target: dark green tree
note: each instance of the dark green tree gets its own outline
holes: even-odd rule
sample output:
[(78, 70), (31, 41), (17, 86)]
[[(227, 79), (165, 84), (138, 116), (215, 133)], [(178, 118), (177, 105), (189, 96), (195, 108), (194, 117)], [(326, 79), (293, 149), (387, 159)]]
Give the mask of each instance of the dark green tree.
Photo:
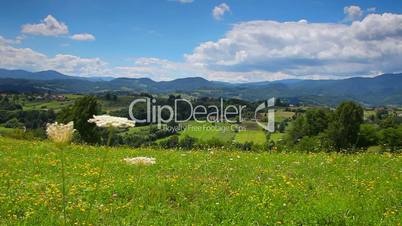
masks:
[(358, 141), (360, 126), (363, 122), (363, 116), (364, 112), (362, 107), (358, 104), (351, 101), (347, 101), (340, 104), (337, 108), (329, 126), (327, 133), (328, 137), (333, 143), (336, 149), (347, 149), (353, 147), (355, 147)]
[(360, 127), (360, 131), (358, 139), (358, 146), (361, 147), (366, 148), (373, 145), (377, 145), (378, 143), (378, 129), (375, 125), (371, 124), (362, 124)]
[(74, 123), (74, 127), (79, 133), (82, 140), (87, 143), (99, 143), (100, 141), (101, 133), (100, 129), (96, 127), (95, 123), (89, 123), (88, 120), (89, 119), (101, 112), (101, 107), (96, 98), (92, 96), (87, 96), (77, 100), (74, 105), (61, 111), (59, 115), (59, 121), (66, 123), (73, 121)]
[(289, 130), (289, 136), (291, 143), (296, 143), (302, 138), (306, 136), (315, 136), (322, 132), (324, 132), (328, 127), (329, 122), (332, 114), (330, 110), (323, 108), (315, 108), (313, 109), (309, 109), (302, 115), (297, 117), (292, 125)]
[(392, 151), (394, 151), (398, 148), (402, 147), (402, 126), (401, 126), (397, 128), (389, 128), (383, 129), (380, 133), (380, 142), (383, 147), (388, 148)]

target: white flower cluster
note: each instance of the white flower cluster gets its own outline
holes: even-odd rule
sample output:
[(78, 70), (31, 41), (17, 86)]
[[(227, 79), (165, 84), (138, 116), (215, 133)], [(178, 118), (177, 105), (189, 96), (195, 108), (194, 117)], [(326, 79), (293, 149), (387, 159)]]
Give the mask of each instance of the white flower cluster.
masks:
[(128, 164), (139, 165), (152, 165), (156, 163), (156, 159), (155, 158), (145, 157), (135, 157), (133, 158), (124, 158), (124, 161), (128, 163)]
[(73, 135), (74, 131), (75, 131), (73, 122), (69, 122), (68, 124), (64, 124), (55, 122), (51, 124), (47, 124), (47, 128), (46, 132), (49, 139), (56, 143), (70, 143), (73, 137)]
[(130, 120), (126, 118), (120, 117), (116, 117), (107, 115), (103, 115), (95, 116), (94, 114), (93, 118), (89, 119), (88, 122), (90, 123), (94, 123), (99, 127), (103, 127), (107, 128), (111, 127), (118, 128), (127, 128), (134, 127), (135, 125), (135, 121)]

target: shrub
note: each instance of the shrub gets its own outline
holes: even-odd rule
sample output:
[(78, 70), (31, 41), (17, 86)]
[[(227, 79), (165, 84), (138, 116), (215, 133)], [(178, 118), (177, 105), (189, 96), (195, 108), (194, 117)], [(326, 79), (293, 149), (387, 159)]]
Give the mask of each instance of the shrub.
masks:
[(6, 128), (23, 128), (24, 126), (25, 125), (17, 120), (19, 119), (13, 118), (9, 120), (5, 123), (2, 125)]
[(148, 142), (148, 136), (146, 136), (139, 134), (127, 134), (123, 136), (122, 141), (125, 144), (134, 147), (139, 147)]
[(212, 138), (206, 141), (205, 144), (208, 147), (220, 147), (225, 146), (225, 142), (218, 138), (214, 137), (215, 138)]
[(235, 143), (235, 147), (241, 150), (246, 151), (251, 151), (253, 149), (254, 143), (249, 141), (248, 141), (244, 143)]
[(380, 143), (386, 148), (390, 149), (390, 151), (394, 151), (398, 148), (401, 148), (402, 146), (402, 126), (401, 126), (397, 128), (389, 128), (383, 129), (380, 133)]
[[(296, 143), (305, 136), (315, 136), (324, 131), (328, 128), (329, 121), (332, 115), (328, 109), (322, 108), (318, 108), (316, 109), (308, 109), (304, 115), (297, 117), (295, 121), (293, 122), (291, 127), (289, 128), (288, 139), (291, 143)], [(283, 125), (283, 132), (286, 126), (287, 125)]]
[(195, 140), (197, 139), (189, 136), (185, 136), (185, 137), (181, 139), (179, 145), (184, 149), (192, 149), (195, 145), (197, 140)]
[(377, 130), (376, 126), (375, 126), (371, 124), (363, 124), (360, 126), (360, 130), (358, 138), (358, 146), (361, 147), (366, 148), (370, 146), (377, 145), (378, 143), (378, 137)]
[(174, 136), (171, 136), (165, 140), (161, 141), (159, 144), (161, 147), (166, 148), (174, 148), (178, 147), (179, 141), (179, 137), (176, 135), (172, 135)]
[(299, 141), (295, 147), (295, 150), (302, 152), (309, 152), (307, 153), (314, 152), (318, 152), (322, 150), (322, 146), (320, 140), (317, 136), (311, 137), (305, 136), (307, 137), (304, 137)]

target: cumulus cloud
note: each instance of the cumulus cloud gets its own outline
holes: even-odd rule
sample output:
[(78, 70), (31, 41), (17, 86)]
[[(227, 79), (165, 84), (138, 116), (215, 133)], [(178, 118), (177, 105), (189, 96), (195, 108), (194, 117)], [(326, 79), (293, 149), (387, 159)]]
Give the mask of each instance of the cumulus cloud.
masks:
[(26, 36), (20, 35), (18, 36), (14, 39), (10, 39), (4, 38), (4, 37), (0, 35), (0, 44), (20, 44), (25, 37)]
[(351, 5), (352, 6), (348, 6), (344, 7), (344, 14), (346, 15), (345, 20), (348, 21), (352, 21), (360, 19), (363, 15), (363, 11), (362, 10), (359, 6)]
[(213, 14), (214, 19), (219, 20), (221, 20), (226, 12), (230, 12), (230, 7), (225, 3), (223, 3), (219, 5), (214, 7), (212, 11), (212, 16)]
[(178, 62), (156, 58), (137, 58), (131, 64), (115, 67), (111, 67), (105, 62), (98, 58), (86, 58), (65, 54), (60, 54), (51, 57), (27, 48), (15, 48), (13, 40), (0, 37), (0, 67), (9, 68), (18, 68), (32, 70), (44, 70), (51, 69), (60, 71), (64, 73), (79, 75), (106, 75), (130, 77), (149, 77), (156, 80), (168, 80), (181, 77), (202, 76), (211, 80), (234, 81), (232, 82), (249, 81), (274, 80), (292, 78), (310, 78), (314, 79), (333, 78), (341, 78), (357, 76), (371, 76), (391, 72), (402, 72), (402, 65), (400, 61), (402, 57), (402, 14), (386, 13), (382, 14), (370, 14), (361, 19), (347, 24), (343, 23), (311, 23), (306, 20), (291, 22), (281, 22), (269, 20), (261, 20), (244, 22), (236, 24), (220, 39), (201, 43), (191, 53), (184, 55), (184, 61)]
[(36, 35), (51, 36), (55, 36), (64, 35), (69, 33), (67, 25), (62, 22), (60, 22), (55, 18), (51, 15), (49, 15), (40, 22), (42, 23), (34, 24), (26, 24), (22, 26), (22, 32), (28, 34)]
[(95, 40), (95, 36), (91, 34), (85, 33), (81, 33), (83, 34), (75, 34), (71, 36), (71, 39), (78, 41), (93, 41)]
[(402, 15), (398, 14), (384, 13), (386, 14), (370, 14), (360, 21), (354, 21), (351, 25), (327, 23), (309, 23), (305, 21), (294, 22), (260, 21), (251, 21), (237, 24), (222, 38), (216, 41), (210, 41), (200, 44), (192, 53), (185, 56), (187, 63), (204, 67), (223, 76), (228, 73), (259, 73), (263, 78), (265, 73), (267, 79), (274, 74), (285, 76), (315, 77), (319, 76), (324, 77), (367, 75), (377, 74), (383, 72), (395, 72), (402, 71), (402, 65), (398, 62), (402, 57)]
[(33, 50), (29, 48), (16, 48), (2, 38), (0, 38), (0, 68), (23, 69), (34, 71), (47, 70), (56, 70), (66, 74), (77, 75), (105, 75), (111, 73), (110, 69), (108, 67), (107, 63), (98, 58), (82, 58), (82, 57), (64, 54), (58, 54), (53, 57), (50, 57), (42, 53)]

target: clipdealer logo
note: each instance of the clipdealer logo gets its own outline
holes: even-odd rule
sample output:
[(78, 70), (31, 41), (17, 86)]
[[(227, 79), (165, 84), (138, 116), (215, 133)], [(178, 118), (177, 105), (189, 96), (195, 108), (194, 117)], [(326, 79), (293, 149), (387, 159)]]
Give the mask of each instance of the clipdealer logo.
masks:
[[(148, 98), (142, 98), (136, 99), (129, 104), (129, 115), (131, 119), (139, 123), (150, 123), (157, 124), (159, 129), (163, 125), (173, 121), (177, 123), (181, 123), (193, 120), (197, 122), (223, 122), (234, 123), (238, 122), (232, 118), (238, 116), (238, 121), (243, 122), (242, 112), (248, 106), (244, 105), (229, 105), (225, 106), (222, 97), (219, 105), (210, 105), (206, 106), (202, 105), (198, 105), (194, 106), (189, 100), (181, 98), (174, 100), (174, 106), (166, 105), (158, 105), (156, 99), (146, 97)], [(274, 132), (275, 128), (275, 98), (272, 98), (260, 104), (255, 110), (254, 119), (259, 126), (270, 132)], [(135, 106), (144, 102), (146, 106), (146, 118), (142, 119), (138, 119), (134, 115)], [(182, 119), (178, 119), (179, 103), (188, 105), (188, 109), (190, 109), (190, 113), (187, 118)], [(266, 124), (263, 123), (260, 116), (263, 109), (267, 109), (266, 115), (268, 120)]]

